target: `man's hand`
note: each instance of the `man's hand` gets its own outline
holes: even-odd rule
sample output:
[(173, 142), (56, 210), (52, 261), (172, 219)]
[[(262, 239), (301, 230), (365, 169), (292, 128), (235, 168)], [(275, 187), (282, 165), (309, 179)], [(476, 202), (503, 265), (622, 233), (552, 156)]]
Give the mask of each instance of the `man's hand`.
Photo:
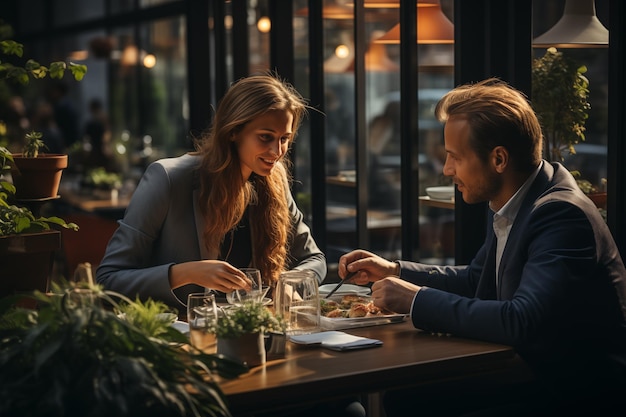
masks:
[(386, 276), (395, 275), (399, 273), (397, 264), (367, 251), (358, 249), (344, 255), (339, 259), (338, 273), (341, 278), (345, 278), (348, 273), (357, 272), (352, 279), (354, 283), (362, 285), (379, 280)]
[(379, 307), (396, 313), (405, 314), (410, 313), (411, 306), (416, 294), (420, 291), (421, 287), (405, 281), (398, 277), (387, 277), (377, 281), (372, 286), (372, 299), (375, 305)]

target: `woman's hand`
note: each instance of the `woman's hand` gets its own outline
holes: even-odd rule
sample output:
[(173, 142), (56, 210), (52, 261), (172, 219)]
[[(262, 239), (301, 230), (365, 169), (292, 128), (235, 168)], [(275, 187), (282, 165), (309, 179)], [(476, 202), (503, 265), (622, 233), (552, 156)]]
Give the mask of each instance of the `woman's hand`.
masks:
[(339, 260), (338, 273), (343, 280), (350, 272), (356, 272), (351, 281), (361, 285), (380, 280), (386, 276), (395, 275), (399, 275), (399, 266), (394, 262), (389, 261), (379, 256), (364, 250), (359, 249), (343, 255)]
[(227, 262), (218, 260), (203, 260), (201, 261), (193, 261), (173, 265), (170, 269), (169, 275), (171, 288), (174, 289), (189, 284), (194, 284), (219, 291), (224, 292), (230, 292), (236, 289), (240, 289), (251, 290), (251, 283), (244, 273)]

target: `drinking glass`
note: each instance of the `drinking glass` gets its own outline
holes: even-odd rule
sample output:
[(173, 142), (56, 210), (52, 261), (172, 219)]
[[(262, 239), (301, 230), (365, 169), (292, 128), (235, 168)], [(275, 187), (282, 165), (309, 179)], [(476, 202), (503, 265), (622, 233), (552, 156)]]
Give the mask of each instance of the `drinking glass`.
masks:
[(249, 278), (252, 283), (252, 289), (248, 291), (241, 289), (235, 290), (226, 294), (226, 299), (229, 304), (236, 304), (248, 301), (263, 302), (263, 299), (268, 292), (270, 287), (262, 283), (261, 275), (259, 270), (255, 268), (241, 268), (240, 270)]
[(302, 271), (296, 270), (281, 272), (276, 289), (276, 295), (274, 299), (277, 314), (281, 315), (284, 319), (286, 324), (286, 331), (287, 335), (296, 335), (316, 332), (320, 330), (320, 308), (318, 287), (318, 283), (314, 272), (306, 270)]
[(213, 354), (217, 352), (217, 340), (215, 332), (218, 314), (218, 312), (214, 294), (202, 293), (193, 293), (188, 295), (187, 312), (190, 334), (190, 341), (191, 345), (207, 354)]

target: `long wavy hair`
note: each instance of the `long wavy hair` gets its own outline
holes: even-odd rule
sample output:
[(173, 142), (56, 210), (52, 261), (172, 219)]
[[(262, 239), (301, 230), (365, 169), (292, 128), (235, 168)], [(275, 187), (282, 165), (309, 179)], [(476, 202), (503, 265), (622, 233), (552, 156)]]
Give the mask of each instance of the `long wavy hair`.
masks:
[(258, 176), (253, 173), (247, 182), (242, 177), (240, 160), (235, 142), (230, 139), (244, 128), (246, 124), (271, 110), (286, 110), (293, 115), (292, 134), (289, 145), (289, 149), (308, 107), (304, 99), (292, 86), (273, 75), (254, 75), (237, 81), (228, 90), (218, 105), (211, 128), (197, 141), (197, 149), (203, 157), (199, 170), (200, 182), (200, 209), (205, 219), (204, 242), (209, 253), (218, 253), (225, 236), (239, 224), (247, 208), (252, 239), (252, 265), (260, 270), (264, 281), (276, 281), (288, 262), (291, 225), (288, 198), (290, 182), (288, 150), (268, 176)]

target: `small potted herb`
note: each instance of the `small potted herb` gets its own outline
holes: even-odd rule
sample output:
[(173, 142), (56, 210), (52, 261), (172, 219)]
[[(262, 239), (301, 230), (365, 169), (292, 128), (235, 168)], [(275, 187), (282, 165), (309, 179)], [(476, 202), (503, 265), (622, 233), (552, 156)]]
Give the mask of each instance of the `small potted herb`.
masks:
[(247, 301), (223, 310), (223, 314), (217, 319), (215, 333), (217, 337), (217, 352), (245, 363), (250, 367), (265, 363), (266, 355), (266, 342), (271, 344), (273, 335), (284, 335), (286, 327), (282, 317), (276, 316), (265, 306), (261, 302)]

